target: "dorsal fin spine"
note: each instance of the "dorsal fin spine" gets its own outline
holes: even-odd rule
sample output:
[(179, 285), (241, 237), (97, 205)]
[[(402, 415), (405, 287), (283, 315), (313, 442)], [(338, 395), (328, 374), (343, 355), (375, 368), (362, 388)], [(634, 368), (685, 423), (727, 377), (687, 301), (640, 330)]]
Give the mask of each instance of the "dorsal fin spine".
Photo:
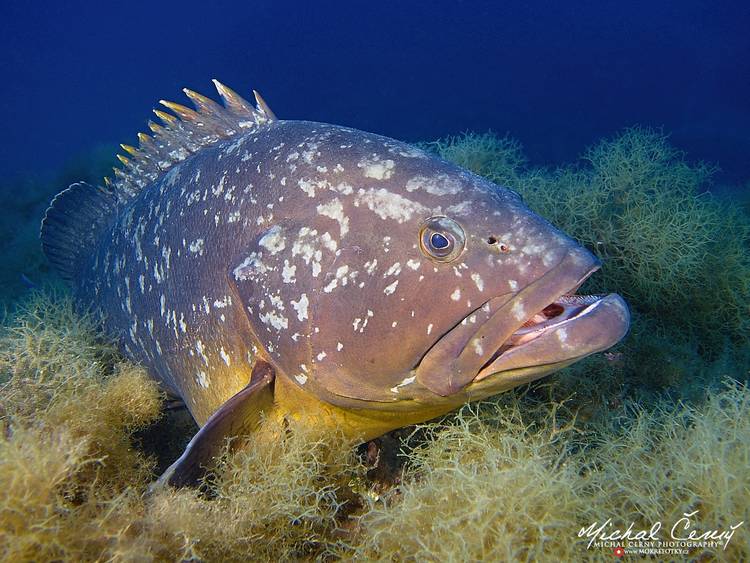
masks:
[(234, 91), (218, 81), (214, 79), (213, 82), (218, 92), (224, 103), (225, 108), (229, 111), (240, 117), (249, 118), (254, 120), (256, 111), (251, 105)]
[(224, 105), (219, 104), (207, 97), (188, 89), (183, 90), (196, 108), (192, 109), (180, 104), (163, 100), (158, 102), (172, 111), (175, 115), (159, 110), (153, 110), (163, 125), (149, 121), (148, 126), (153, 135), (138, 133), (139, 146), (121, 145), (128, 156), (118, 156), (123, 166), (114, 170), (114, 178), (106, 178), (105, 183), (121, 203), (135, 196), (147, 185), (155, 181), (174, 166), (202, 148), (233, 137), (277, 119), (261, 96), (253, 90), (257, 108), (219, 81), (213, 80)]
[(253, 93), (260, 112), (263, 114), (264, 118), (270, 121), (276, 120), (276, 117), (258, 91), (254, 90), (253, 89)]
[(164, 123), (166, 127), (173, 125), (178, 121), (176, 117), (170, 114), (158, 109), (154, 109), (153, 111)]

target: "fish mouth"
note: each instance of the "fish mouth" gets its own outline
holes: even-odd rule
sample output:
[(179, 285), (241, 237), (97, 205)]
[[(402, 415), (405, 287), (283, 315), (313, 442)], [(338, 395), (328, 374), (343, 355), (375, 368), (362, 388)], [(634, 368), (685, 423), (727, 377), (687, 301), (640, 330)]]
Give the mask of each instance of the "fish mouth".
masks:
[(623, 298), (616, 294), (582, 295), (571, 293), (560, 296), (525, 322), (501, 345), (473, 378), (471, 383), (477, 383), (499, 373), (528, 368), (532, 366), (547, 366), (545, 373), (612, 346), (626, 334), (629, 324), (629, 313)]
[(618, 342), (627, 332), (629, 325), (629, 311), (624, 301), (618, 294), (598, 295), (580, 295), (575, 293), (586, 279), (599, 269), (600, 263), (594, 256), (582, 250), (570, 253), (555, 267), (517, 293), (497, 296), (489, 300), (441, 337), (425, 356), (416, 370), (417, 380), (433, 392), (444, 397), (462, 392), (470, 394), (476, 391), (486, 395), (493, 394), (540, 377), (591, 354), (604, 350)]

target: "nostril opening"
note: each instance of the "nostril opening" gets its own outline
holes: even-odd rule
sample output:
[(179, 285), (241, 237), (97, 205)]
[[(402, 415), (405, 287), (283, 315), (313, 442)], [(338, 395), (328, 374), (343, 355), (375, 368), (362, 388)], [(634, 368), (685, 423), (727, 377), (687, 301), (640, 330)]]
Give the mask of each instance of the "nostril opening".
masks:
[(497, 248), (501, 253), (506, 254), (510, 252), (510, 248), (508, 244), (499, 241), (497, 237), (491, 234), (486, 240), (488, 244)]

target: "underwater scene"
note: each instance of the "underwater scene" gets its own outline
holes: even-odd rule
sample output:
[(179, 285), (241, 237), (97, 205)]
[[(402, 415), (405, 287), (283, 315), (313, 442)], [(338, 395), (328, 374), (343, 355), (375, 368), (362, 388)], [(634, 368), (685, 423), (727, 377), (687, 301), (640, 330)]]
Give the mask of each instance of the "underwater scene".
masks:
[(741, 2), (432, 2), (171, 2), (119, 6), (77, 1), (56, 5), (7, 3), (0, 8), (0, 73), (6, 75), (0, 177), (0, 561), (429, 561), (747, 561), (750, 557), (750, 27), (750, 6)]

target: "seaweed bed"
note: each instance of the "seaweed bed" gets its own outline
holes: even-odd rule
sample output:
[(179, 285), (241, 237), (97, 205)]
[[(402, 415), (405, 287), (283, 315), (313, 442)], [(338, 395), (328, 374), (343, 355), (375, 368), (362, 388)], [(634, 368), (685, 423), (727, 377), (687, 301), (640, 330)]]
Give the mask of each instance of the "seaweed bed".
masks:
[(178, 453), (195, 428), (183, 411), (170, 409), (141, 368), (125, 363), (87, 315), (76, 314), (66, 292), (49, 288), (23, 296), (19, 276), (53, 283), (31, 234), (48, 192), (42, 188), (13, 192), (16, 224), (0, 248), (9, 282), (3, 300), (9, 310), (0, 339), (0, 558), (5, 561), (97, 560), (262, 560), (335, 559), (440, 561), (487, 560), (612, 560), (612, 547), (590, 548), (578, 530), (611, 518), (614, 527), (644, 529), (661, 520), (667, 530), (688, 512), (693, 531), (726, 530), (744, 520), (725, 547), (695, 547), (686, 555), (663, 555), (658, 558), (737, 561), (750, 559), (750, 391), (746, 385), (750, 370), (750, 257), (750, 219), (737, 195), (724, 199), (709, 191), (712, 166), (689, 162), (657, 131), (634, 127), (587, 150), (578, 164), (554, 169), (528, 167), (518, 142), (491, 134), (464, 134), (423, 146), (521, 194), (530, 206), (604, 258), (604, 266), (583, 291), (617, 290), (627, 297), (635, 315), (631, 334), (613, 350), (588, 359), (546, 379), (422, 426), (397, 431), (363, 446), (342, 447), (340, 436), (319, 437), (304, 428), (291, 428), (278, 443), (263, 443), (224, 457), (216, 473), (198, 490), (148, 490), (149, 483)]

